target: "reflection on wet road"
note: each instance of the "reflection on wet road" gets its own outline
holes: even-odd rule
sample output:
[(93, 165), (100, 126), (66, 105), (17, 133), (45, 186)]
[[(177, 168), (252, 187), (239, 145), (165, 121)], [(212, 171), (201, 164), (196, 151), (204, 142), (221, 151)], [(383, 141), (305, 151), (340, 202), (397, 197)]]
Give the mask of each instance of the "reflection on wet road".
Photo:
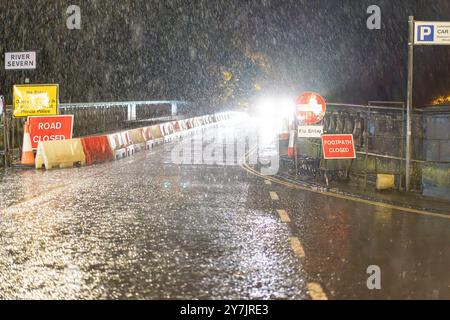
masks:
[[(309, 299), (314, 288), (310, 284), (319, 284), (329, 299), (350, 298), (450, 298), (450, 219), (446, 219), (407, 214), (389, 209), (361, 204), (266, 183), (263, 179), (246, 172), (239, 165), (189, 164), (174, 164), (172, 149), (181, 143), (174, 143), (118, 161), (92, 167), (44, 172), (27, 171), (6, 175), (0, 184), (0, 298), (113, 299), (175, 299), (179, 298), (220, 299)], [(366, 284), (369, 265), (378, 265), (381, 271), (381, 290), (369, 290)], [(251, 130), (240, 123), (226, 128), (208, 129), (207, 135), (242, 135)]]

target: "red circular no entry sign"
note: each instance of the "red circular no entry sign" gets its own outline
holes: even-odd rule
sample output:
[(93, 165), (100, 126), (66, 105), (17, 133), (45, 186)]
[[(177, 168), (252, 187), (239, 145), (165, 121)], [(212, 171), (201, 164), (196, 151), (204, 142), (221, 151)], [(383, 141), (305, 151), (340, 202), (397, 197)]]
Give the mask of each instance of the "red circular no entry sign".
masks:
[(326, 104), (325, 99), (318, 94), (313, 92), (306, 92), (299, 96), (296, 100), (296, 115), (299, 122), (305, 124), (316, 124), (323, 120), (326, 112)]

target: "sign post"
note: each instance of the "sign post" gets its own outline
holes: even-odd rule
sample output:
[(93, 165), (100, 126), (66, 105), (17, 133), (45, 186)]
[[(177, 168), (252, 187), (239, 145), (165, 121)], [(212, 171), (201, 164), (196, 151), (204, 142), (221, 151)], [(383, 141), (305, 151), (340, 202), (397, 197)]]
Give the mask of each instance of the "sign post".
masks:
[(405, 176), (406, 182), (406, 191), (410, 191), (411, 180), (410, 182), (411, 172), (412, 142), (412, 123), (413, 101), (413, 86), (414, 50), (414, 46), (419, 45), (450, 45), (450, 22), (438, 22), (434, 21), (430, 22), (422, 21), (415, 21), (414, 16), (410, 16), (409, 19), (408, 55), (408, 72), (407, 95), (407, 124), (406, 147), (406, 170)]
[(406, 192), (410, 191), (410, 178), (412, 147), (411, 149), (412, 129), (412, 114), (413, 106), (412, 108), (413, 100), (413, 77), (414, 55), (414, 17), (410, 15), (409, 20), (409, 28), (408, 51), (408, 74), (407, 97), (407, 125), (406, 148), (406, 164), (405, 168), (406, 172), (405, 174), (406, 184)]
[[(295, 122), (298, 129), (294, 131), (296, 136), (294, 141), (297, 143), (299, 138), (320, 138), (322, 135), (324, 130), (323, 125), (317, 125), (324, 119), (326, 112), (326, 102), (324, 98), (315, 92), (305, 92), (298, 97), (295, 102), (296, 107), (295, 114), (296, 112)], [(297, 148), (295, 145), (295, 153), (296, 175), (298, 174), (298, 157)]]

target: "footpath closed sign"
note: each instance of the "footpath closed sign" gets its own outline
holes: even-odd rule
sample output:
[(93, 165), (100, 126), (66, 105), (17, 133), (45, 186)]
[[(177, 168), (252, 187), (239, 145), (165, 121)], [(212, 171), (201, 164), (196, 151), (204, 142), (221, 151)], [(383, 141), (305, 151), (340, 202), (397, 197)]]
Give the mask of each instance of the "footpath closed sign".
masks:
[(450, 22), (431, 22), (415, 21), (415, 37), (414, 45), (450, 45)]
[(29, 117), (28, 119), (30, 131), (30, 136), (33, 149), (37, 149), (39, 141), (51, 141), (71, 139), (72, 138), (73, 124), (73, 115), (62, 115), (58, 116), (49, 116)]
[(45, 84), (43, 85), (14, 85), (13, 90), (13, 113), (14, 117), (42, 116), (57, 115), (57, 109), (59, 98), (59, 89), (57, 84)]
[(336, 134), (332, 135), (322, 135), (322, 143), (323, 149), (324, 159), (356, 159), (356, 153), (354, 144), (353, 135), (351, 134)]
[(34, 52), (9, 52), (5, 53), (5, 69), (8, 70), (17, 70), (36, 69), (36, 52), (32, 51)]

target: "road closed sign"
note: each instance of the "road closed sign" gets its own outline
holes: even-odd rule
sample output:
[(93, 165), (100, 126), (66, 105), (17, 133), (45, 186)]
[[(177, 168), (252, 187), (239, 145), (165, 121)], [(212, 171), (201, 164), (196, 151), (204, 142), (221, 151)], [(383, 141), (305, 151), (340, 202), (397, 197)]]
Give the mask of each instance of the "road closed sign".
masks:
[(323, 149), (324, 159), (356, 159), (356, 153), (354, 144), (353, 135), (351, 134), (334, 134), (332, 135), (322, 135), (322, 143)]
[(33, 149), (37, 149), (39, 141), (51, 141), (71, 139), (72, 138), (73, 124), (73, 115), (61, 115), (59, 116), (47, 116), (29, 117), (28, 119), (30, 132), (30, 136)]

